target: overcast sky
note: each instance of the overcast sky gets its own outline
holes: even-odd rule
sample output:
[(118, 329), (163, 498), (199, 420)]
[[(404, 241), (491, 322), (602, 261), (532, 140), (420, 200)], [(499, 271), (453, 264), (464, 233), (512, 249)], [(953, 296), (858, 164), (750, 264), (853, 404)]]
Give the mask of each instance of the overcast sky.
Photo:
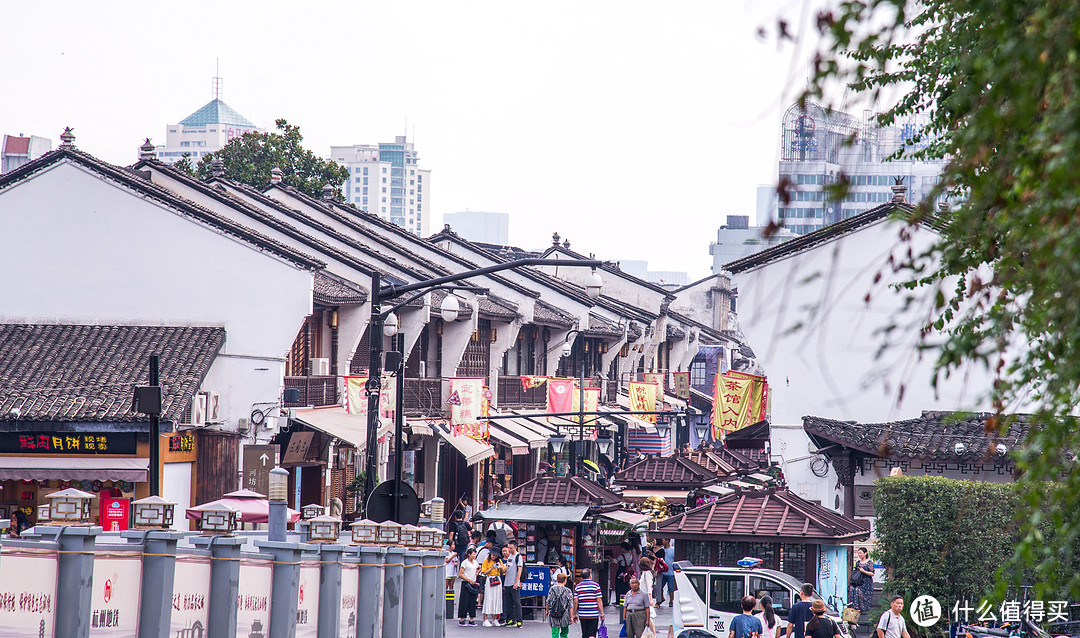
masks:
[[(328, 157), (330, 145), (386, 142), (405, 132), (415, 142), (422, 166), (431, 169), (432, 233), (441, 228), (441, 214), (466, 209), (509, 213), (511, 243), (531, 249), (547, 245), (554, 230), (570, 240), (573, 249), (607, 259), (647, 259), (651, 270), (686, 270), (694, 280), (710, 273), (709, 245), (727, 214), (755, 214), (756, 186), (776, 181), (780, 116), (805, 84), (807, 51), (774, 42), (777, 15), (798, 26), (806, 9), (802, 1), (558, 2), (242, 2), (126, 3), (77, 1), (6, 4), (2, 60), (5, 89), (0, 105), (0, 133), (45, 136), (57, 146), (63, 126), (74, 127), (77, 147), (111, 163), (131, 164), (144, 137), (163, 144), (166, 129), (209, 101), (217, 59), (224, 82), (223, 100), (257, 125), (270, 129), (279, 116), (300, 127), (309, 149)], [(816, 45), (811, 28), (801, 46)]]

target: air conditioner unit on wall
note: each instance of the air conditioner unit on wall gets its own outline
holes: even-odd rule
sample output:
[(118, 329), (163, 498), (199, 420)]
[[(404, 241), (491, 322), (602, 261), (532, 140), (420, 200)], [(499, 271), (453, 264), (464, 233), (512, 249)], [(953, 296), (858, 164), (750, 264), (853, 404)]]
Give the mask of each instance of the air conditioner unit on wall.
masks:
[(200, 392), (193, 396), (189, 410), (187, 412), (187, 418), (184, 424), (197, 427), (201, 427), (206, 425), (207, 398), (205, 393)]
[(205, 413), (207, 422), (212, 423), (220, 421), (220, 393), (216, 391), (204, 391), (200, 393), (206, 397), (206, 406)]
[(311, 376), (328, 376), (330, 372), (329, 358), (310, 358), (311, 366)]

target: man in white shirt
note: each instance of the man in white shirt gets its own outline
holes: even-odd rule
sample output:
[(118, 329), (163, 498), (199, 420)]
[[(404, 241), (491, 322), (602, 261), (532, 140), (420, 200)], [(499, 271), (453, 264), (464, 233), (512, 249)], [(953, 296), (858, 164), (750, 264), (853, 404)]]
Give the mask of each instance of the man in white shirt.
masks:
[(905, 622), (901, 612), (903, 608), (904, 601), (902, 596), (898, 595), (893, 595), (890, 602), (890, 609), (882, 615), (877, 626), (877, 638), (911, 638), (906, 629)]

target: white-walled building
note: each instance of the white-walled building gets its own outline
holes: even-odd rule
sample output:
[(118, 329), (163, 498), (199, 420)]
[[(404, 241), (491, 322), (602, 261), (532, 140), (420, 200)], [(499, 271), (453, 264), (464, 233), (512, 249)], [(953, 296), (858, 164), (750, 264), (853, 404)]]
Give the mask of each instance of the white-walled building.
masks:
[(509, 215), (505, 213), (474, 211), (467, 210), (443, 214), (443, 222), (459, 235), (473, 242), (503, 246), (509, 244)]
[(431, 213), (430, 170), (419, 168), (418, 153), (405, 136), (397, 136), (394, 142), (369, 145), (331, 146), (331, 160), (348, 168), (349, 176), (342, 189), (346, 201), (408, 230), (417, 236), (427, 236)]
[(223, 148), (229, 141), (246, 133), (261, 130), (222, 100), (216, 93), (214, 99), (176, 124), (169, 124), (166, 128), (166, 144), (155, 147), (156, 158), (170, 165), (178, 161), (186, 154), (190, 156), (192, 164), (196, 164), (203, 157)]
[[(820, 230), (725, 265), (738, 289), (738, 323), (769, 379), (772, 408), (772, 454), (781, 464), (793, 492), (837, 509), (843, 504), (831, 469), (828, 481), (813, 472), (809, 462), (817, 455), (803, 428), (804, 416), (864, 423), (880, 423), (915, 417), (925, 410), (988, 410), (982, 395), (992, 382), (990, 376), (981, 368), (969, 367), (941, 380), (936, 389), (930, 385), (936, 357), (917, 348), (918, 335), (933, 300), (933, 290), (897, 291), (892, 286), (904, 279), (889, 264), (890, 254), (902, 259), (909, 246), (917, 255), (938, 237), (929, 223), (912, 227), (888, 218), (893, 210), (912, 211), (902, 200), (875, 208)], [(909, 245), (899, 242), (900, 228), (907, 228), (911, 236)]]
[(709, 250), (713, 260), (712, 273), (722, 273), (724, 265), (794, 238), (796, 235), (788, 228), (781, 227), (767, 237), (764, 226), (749, 226), (749, 216), (741, 215), (727, 215), (726, 224), (718, 229), (716, 242), (710, 244)]
[(6, 173), (43, 155), (51, 150), (52, 144), (50, 139), (32, 135), (28, 137), (21, 136), (4, 135), (0, 152), (0, 174)]

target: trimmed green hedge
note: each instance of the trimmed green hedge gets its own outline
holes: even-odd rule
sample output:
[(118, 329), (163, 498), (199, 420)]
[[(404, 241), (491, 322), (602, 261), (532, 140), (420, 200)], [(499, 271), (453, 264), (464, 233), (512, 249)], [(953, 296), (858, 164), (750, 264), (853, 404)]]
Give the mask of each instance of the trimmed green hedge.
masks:
[(980, 601), (995, 589), (997, 571), (1014, 553), (1021, 529), (1017, 514), (1023, 505), (1016, 485), (931, 477), (888, 477), (877, 480), (874, 496), (876, 515), (877, 557), (890, 571), (883, 592), (904, 594), (906, 603), (923, 594), (933, 595), (947, 608), (958, 600)]

